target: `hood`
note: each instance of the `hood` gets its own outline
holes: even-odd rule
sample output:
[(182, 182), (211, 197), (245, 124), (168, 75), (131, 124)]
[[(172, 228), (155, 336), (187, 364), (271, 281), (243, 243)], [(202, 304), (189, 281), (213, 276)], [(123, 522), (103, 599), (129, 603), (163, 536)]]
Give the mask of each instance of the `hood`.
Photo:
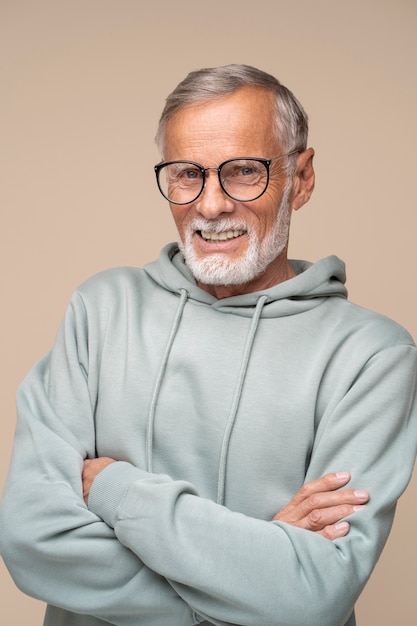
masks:
[(186, 289), (189, 299), (200, 302), (227, 313), (231, 313), (246, 317), (252, 317), (254, 308), (261, 297), (265, 300), (261, 317), (266, 318), (297, 314), (315, 307), (328, 297), (336, 297), (347, 298), (347, 291), (344, 284), (346, 279), (345, 264), (336, 255), (329, 256), (315, 263), (299, 260), (289, 260), (297, 276), (265, 290), (226, 298), (219, 300), (199, 287), (185, 263), (176, 243), (172, 243), (165, 246), (162, 250), (158, 260), (148, 264), (143, 269), (160, 287), (177, 294)]

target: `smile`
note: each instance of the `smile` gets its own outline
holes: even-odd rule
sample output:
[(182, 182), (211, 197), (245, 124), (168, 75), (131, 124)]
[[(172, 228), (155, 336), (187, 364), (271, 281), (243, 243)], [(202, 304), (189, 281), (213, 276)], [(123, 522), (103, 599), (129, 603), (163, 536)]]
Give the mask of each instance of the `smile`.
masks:
[(218, 232), (199, 231), (200, 236), (207, 241), (224, 241), (236, 238), (241, 236), (246, 232), (243, 230), (227, 230), (229, 231), (224, 231), (217, 233)]

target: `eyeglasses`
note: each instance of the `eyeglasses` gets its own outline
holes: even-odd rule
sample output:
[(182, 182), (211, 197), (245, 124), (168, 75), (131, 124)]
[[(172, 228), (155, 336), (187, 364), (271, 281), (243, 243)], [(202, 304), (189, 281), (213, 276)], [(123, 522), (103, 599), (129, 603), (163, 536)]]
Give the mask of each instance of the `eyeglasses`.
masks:
[(220, 185), (225, 194), (236, 201), (247, 202), (258, 199), (267, 189), (270, 176), (270, 167), (271, 163), (300, 152), (300, 150), (295, 150), (271, 159), (257, 158), (235, 158), (227, 160), (216, 167), (205, 168), (199, 163), (183, 160), (164, 162), (154, 166), (158, 187), (163, 196), (172, 204), (182, 205), (194, 202), (204, 190), (206, 182), (206, 172), (210, 170), (217, 171)]

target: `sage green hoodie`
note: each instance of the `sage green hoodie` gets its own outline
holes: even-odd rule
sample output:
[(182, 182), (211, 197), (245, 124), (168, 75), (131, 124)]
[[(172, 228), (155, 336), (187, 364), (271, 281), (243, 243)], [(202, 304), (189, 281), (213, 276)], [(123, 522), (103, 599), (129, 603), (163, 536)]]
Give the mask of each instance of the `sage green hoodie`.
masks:
[[(126, 268), (106, 271), (90, 279), (75, 292), (52, 351), (33, 368), (19, 389), (15, 447), (1, 511), (0, 539), (2, 555), (17, 585), (25, 592), (47, 602), (46, 626), (190, 626), (197, 624), (264, 626), (353, 626), (353, 606), (374, 567), (391, 528), (396, 502), (410, 479), (417, 450), (417, 351), (409, 334), (394, 322), (346, 301), (344, 264), (334, 256), (312, 264), (293, 260), (296, 277), (265, 291), (218, 300), (197, 287), (174, 244), (164, 248), (158, 261), (142, 269)], [(372, 497), (367, 508), (350, 517), (350, 534), (335, 541), (272, 519), (306, 481), (339, 470), (350, 470), (352, 487), (368, 490)], [(86, 507), (82, 495), (81, 472), (85, 457), (108, 456), (118, 460), (97, 475)]]

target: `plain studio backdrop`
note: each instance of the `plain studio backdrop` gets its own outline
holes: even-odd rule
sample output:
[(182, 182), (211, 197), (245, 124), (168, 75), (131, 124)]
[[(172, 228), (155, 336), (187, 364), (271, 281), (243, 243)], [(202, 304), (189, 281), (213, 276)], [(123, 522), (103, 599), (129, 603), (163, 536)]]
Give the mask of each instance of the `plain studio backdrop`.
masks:
[[(90, 275), (109, 266), (141, 265), (156, 258), (162, 245), (177, 238), (168, 207), (155, 186), (153, 167), (159, 157), (152, 141), (166, 94), (192, 69), (240, 62), (255, 65), (275, 75), (299, 97), (310, 116), (310, 145), (316, 149), (317, 186), (311, 202), (293, 217), (290, 256), (314, 261), (333, 253), (347, 261), (349, 299), (394, 318), (417, 337), (416, 255), (415, 250), (416, 113), (417, 0), (261, 0), (161, 1), (117, 0), (0, 0), (1, 216), (1, 388), (0, 487), (5, 481), (15, 425), (15, 390), (28, 370), (50, 347), (72, 291)], [(385, 552), (357, 606), (358, 626), (414, 626), (417, 610), (416, 477), (398, 506), (397, 518)], [(40, 626), (45, 605), (19, 592), (1, 563), (2, 624)]]

